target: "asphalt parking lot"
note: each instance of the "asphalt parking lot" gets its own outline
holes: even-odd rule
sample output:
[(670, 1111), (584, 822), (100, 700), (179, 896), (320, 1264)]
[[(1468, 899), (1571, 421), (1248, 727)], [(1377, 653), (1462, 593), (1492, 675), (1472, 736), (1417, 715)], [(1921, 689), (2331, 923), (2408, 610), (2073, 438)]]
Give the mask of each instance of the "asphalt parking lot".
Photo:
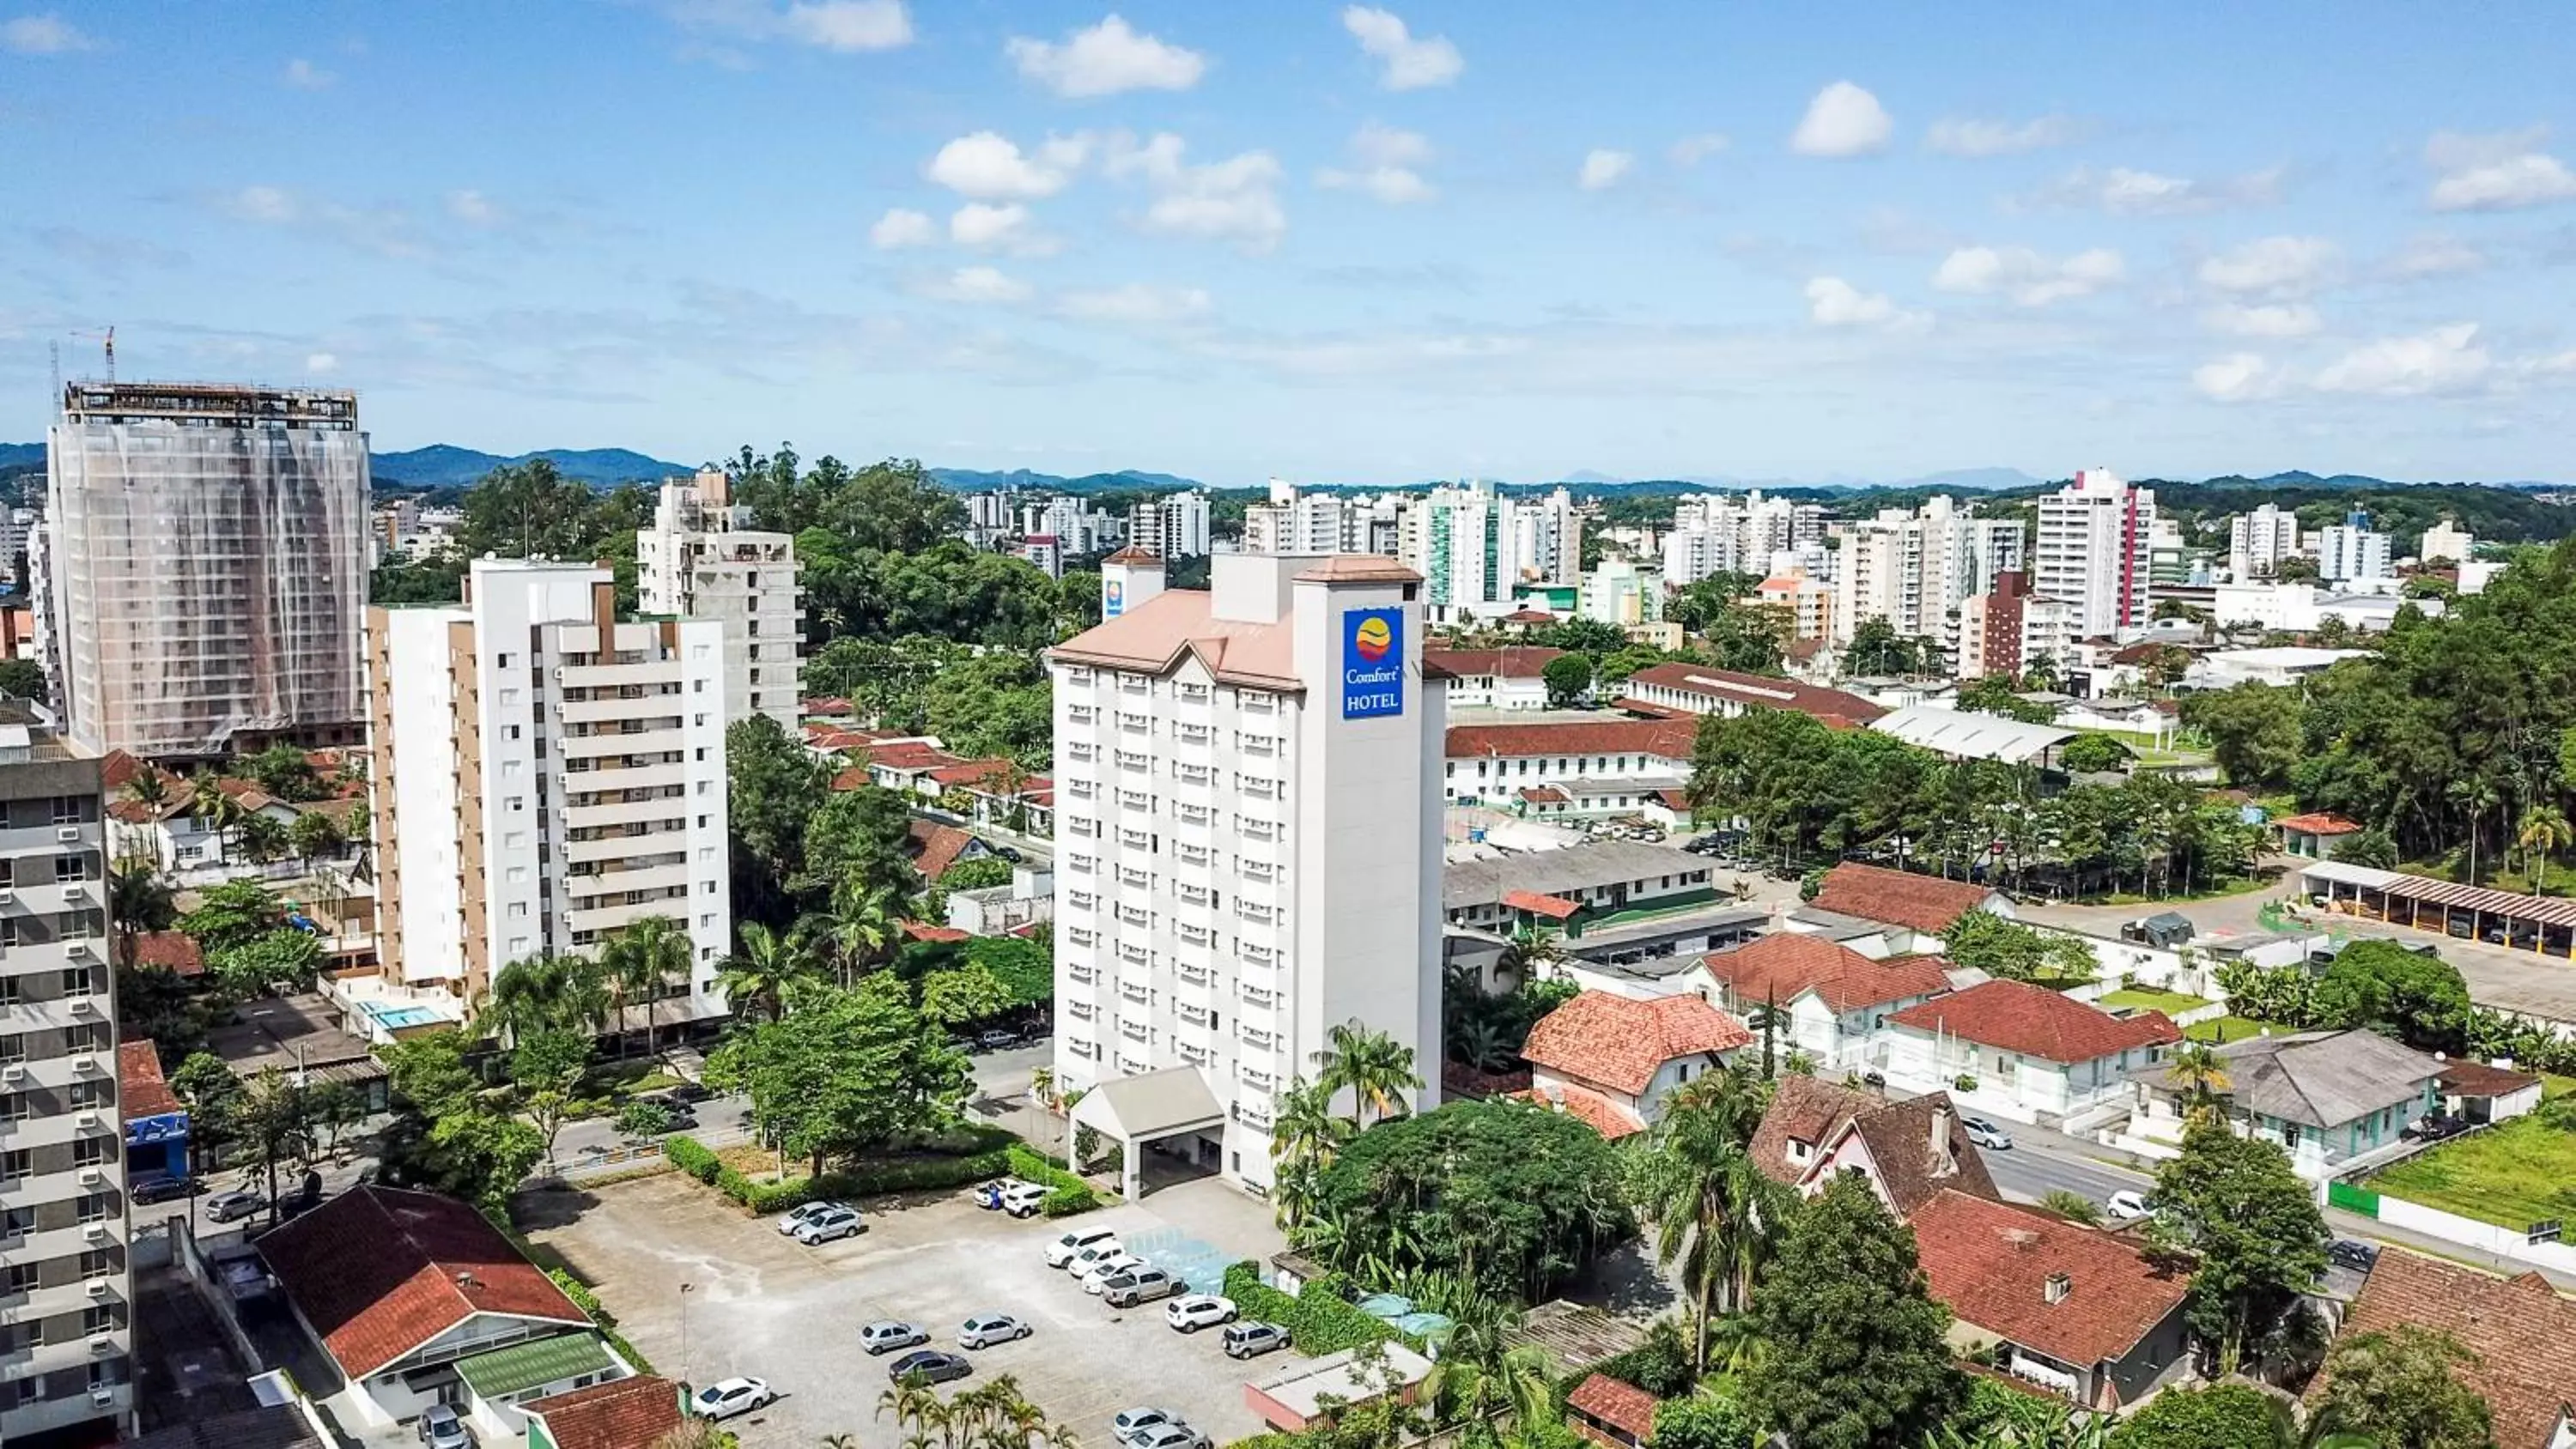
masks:
[[(1007, 1372), (1054, 1423), (1071, 1425), (1090, 1449), (1114, 1449), (1108, 1420), (1123, 1408), (1148, 1403), (1175, 1411), (1222, 1444), (1264, 1427), (1244, 1405), (1242, 1382), (1289, 1366), (1294, 1356), (1283, 1351), (1241, 1364), (1224, 1357), (1213, 1329), (1184, 1337), (1165, 1326), (1162, 1302), (1114, 1311), (1042, 1260), (1043, 1247), (1068, 1225), (980, 1212), (960, 1194), (870, 1207), (868, 1233), (816, 1248), (801, 1247), (683, 1176), (666, 1175), (596, 1190), (537, 1194), (521, 1201), (530, 1238), (561, 1256), (620, 1318), (622, 1330), (661, 1372), (702, 1384), (737, 1373), (766, 1379), (780, 1397), (770, 1408), (727, 1422), (747, 1446), (812, 1445), (828, 1435), (848, 1433), (869, 1449), (898, 1449), (904, 1435), (876, 1409), (891, 1358), (870, 1358), (856, 1345), (858, 1327), (879, 1317), (907, 1320), (932, 1333), (932, 1346), (955, 1352), (955, 1329), (970, 1313), (1003, 1312), (1033, 1324), (1032, 1338), (968, 1353), (975, 1374), (937, 1390), (943, 1398)], [(1236, 1258), (1265, 1255), (1278, 1245), (1254, 1230), (1267, 1211), (1214, 1181), (1199, 1181), (1069, 1221), (1116, 1226), (1127, 1236), (1185, 1233)]]

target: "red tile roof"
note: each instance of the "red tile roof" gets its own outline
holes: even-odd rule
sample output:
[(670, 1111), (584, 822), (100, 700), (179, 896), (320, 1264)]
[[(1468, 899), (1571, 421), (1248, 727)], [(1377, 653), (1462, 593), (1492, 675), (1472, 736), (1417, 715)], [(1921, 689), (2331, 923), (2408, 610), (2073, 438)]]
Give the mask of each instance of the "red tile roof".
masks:
[[(1848, 1131), (1858, 1133), (1866, 1147), (1885, 1203), (1902, 1219), (1941, 1190), (1954, 1189), (1982, 1197), (1999, 1196), (1991, 1177), (1947, 1092), (1894, 1101), (1811, 1076), (1791, 1074), (1780, 1078), (1749, 1148), (1756, 1168), (1776, 1181), (1798, 1185)], [(1936, 1149), (1932, 1130), (1939, 1112), (1949, 1112), (1947, 1139)], [(1792, 1160), (1788, 1148), (1793, 1139), (1807, 1144), (1805, 1161)]]
[(1596, 1372), (1592, 1374), (1566, 1396), (1567, 1407), (1612, 1428), (1625, 1432), (1641, 1442), (1652, 1438), (1655, 1414), (1660, 1403), (1654, 1396), (1623, 1381)]
[(927, 820), (913, 819), (907, 828), (913, 845), (913, 863), (927, 882), (934, 882), (975, 843), (975, 838), (964, 829)]
[[(2182, 1306), (2189, 1293), (2187, 1273), (2153, 1263), (2137, 1246), (2117, 1236), (2046, 1214), (1947, 1189), (1916, 1210), (1910, 1222), (1932, 1296), (1948, 1305), (1958, 1319), (2060, 1361), (2088, 1368), (2120, 1358)], [(2062, 1300), (2050, 1303), (2047, 1290), (2052, 1276), (2063, 1274), (2068, 1288)]]
[(1915, 997), (1934, 996), (1950, 989), (1944, 961), (1936, 956), (1914, 955), (1878, 960), (1818, 936), (1785, 931), (1763, 936), (1743, 946), (1707, 955), (1702, 962), (1715, 979), (1727, 984), (1739, 1005), (1768, 1000), (1784, 1007), (1810, 989), (1838, 1013)]
[(1534, 1024), (1521, 1053), (1527, 1060), (1560, 1076), (1634, 1096), (1650, 1085), (1659, 1069), (1670, 1060), (1737, 1049), (1753, 1040), (1745, 1025), (1696, 996), (1687, 994), (1640, 1000), (1587, 989)]
[(136, 965), (167, 969), (182, 977), (201, 976), (205, 970), (200, 945), (192, 938), (177, 929), (140, 934), (134, 944)]
[(2533, 1074), (2473, 1061), (2454, 1061), (2445, 1065), (2438, 1079), (2444, 1094), (2472, 1097), (2491, 1097), (2507, 1095), (2538, 1085), (2542, 1079)]
[[(2489, 1401), (2497, 1449), (2545, 1449), (2565, 1408), (2576, 1401), (2576, 1301), (2558, 1295), (2538, 1273), (2527, 1273), (2509, 1280), (2391, 1246), (2383, 1251), (2352, 1305), (2341, 1336), (2413, 1325), (2450, 1334), (2479, 1360), (2453, 1369), (2464, 1383)], [(2307, 1391), (2313, 1404), (2329, 1378), (2321, 1373)]]
[(2364, 829), (2361, 825), (2332, 813), (2318, 812), (2285, 817), (2272, 823), (2284, 830), (2320, 836), (2332, 836), (2356, 833)]
[(2182, 1034), (2162, 1012), (2147, 1011), (2122, 1019), (2053, 991), (2025, 982), (1998, 979), (1912, 1006), (1889, 1016), (1889, 1024), (1951, 1036), (2061, 1064), (2081, 1063), (2127, 1050), (2179, 1041)]
[(682, 1418), (678, 1387), (671, 1381), (650, 1374), (617, 1380), (519, 1405), (523, 1412), (544, 1419), (547, 1438), (559, 1449), (646, 1449), (654, 1440), (680, 1425)]
[(1494, 676), (1519, 679), (1535, 679), (1541, 677), (1547, 664), (1562, 655), (1566, 651), (1542, 646), (1507, 646), (1493, 649), (1461, 649), (1429, 648), (1422, 651), (1426, 664), (1436, 664), (1456, 676)]
[(823, 717), (848, 715), (851, 711), (851, 703), (846, 697), (830, 696), (808, 696), (799, 701), (800, 712), (807, 715)]
[(1446, 732), (1445, 754), (1452, 759), (1620, 754), (1642, 754), (1680, 761), (1689, 760), (1696, 731), (1696, 720), (1601, 718), (1541, 723), (1452, 726)]
[(1934, 934), (1945, 932), (1958, 917), (1983, 905), (1995, 893), (1990, 887), (1857, 862), (1845, 862), (1830, 869), (1812, 905), (1820, 909)]
[(1500, 903), (1507, 908), (1529, 912), (1560, 921), (1570, 918), (1581, 909), (1580, 903), (1555, 896), (1528, 890), (1515, 890), (1505, 894)]
[(363, 1184), (261, 1237), (256, 1244), (295, 1306), (349, 1378), (366, 1378), (480, 1311), (589, 1327), (589, 1319), (472, 1206), (434, 1194)]
[(958, 764), (936, 768), (929, 772), (930, 779), (940, 784), (965, 786), (991, 785), (998, 789), (999, 780), (1006, 774), (1012, 762), (1002, 757), (964, 761)]
[(1565, 804), (1571, 799), (1566, 791), (1554, 786), (1522, 787), (1517, 793), (1522, 800), (1534, 804)]
[(962, 763), (959, 757), (921, 741), (905, 740), (866, 747), (866, 764), (896, 771), (921, 770)]
[(1580, 1087), (1561, 1085), (1543, 1088), (1535, 1087), (1509, 1094), (1513, 1099), (1529, 1102), (1582, 1120), (1606, 1140), (1615, 1141), (1645, 1131), (1643, 1123), (1599, 1094)]
[(948, 943), (961, 942), (971, 938), (971, 933), (963, 929), (937, 925), (919, 921), (905, 921), (900, 924), (900, 928), (906, 937), (915, 942), (928, 943)]
[(1523, 624), (1548, 624), (1556, 621), (1556, 616), (1550, 611), (1532, 608), (1522, 608), (1504, 616), (1500, 622)]
[(1631, 686), (1640, 683), (1694, 695), (1712, 702), (1723, 701), (1746, 707), (1787, 709), (1810, 715), (1828, 724), (1862, 725), (1887, 713), (1885, 708), (1855, 694), (1783, 678), (1726, 671), (1696, 664), (1675, 662), (1651, 666), (1631, 676)]
[(184, 1108), (165, 1082), (153, 1042), (147, 1041), (122, 1042), (117, 1049), (121, 1107), (126, 1120), (179, 1113)]
[(1164, 561), (1158, 554), (1131, 544), (1108, 556), (1103, 562), (1124, 565), (1137, 565), (1144, 564), (1161, 565)]

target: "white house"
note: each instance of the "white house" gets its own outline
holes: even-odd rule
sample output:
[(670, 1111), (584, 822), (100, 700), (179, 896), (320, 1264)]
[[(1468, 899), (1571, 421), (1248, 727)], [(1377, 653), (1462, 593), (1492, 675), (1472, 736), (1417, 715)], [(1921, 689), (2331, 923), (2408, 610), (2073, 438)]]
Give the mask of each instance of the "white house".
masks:
[[(2222, 1100), (2236, 1132), (2280, 1144), (2301, 1177), (2322, 1182), (2343, 1170), (2352, 1160), (2396, 1146), (2409, 1124), (2441, 1107), (2444, 1063), (2369, 1030), (2256, 1036), (2215, 1048), (2225, 1087)], [(2129, 1136), (2153, 1144), (2177, 1145), (2182, 1135), (2186, 1090), (2168, 1070), (2139, 1076)]]
[(1442, 798), (1445, 805), (1484, 804), (1531, 813), (1572, 814), (1575, 802), (1594, 815), (1633, 812), (1688, 782), (1696, 722), (1688, 719), (1638, 719), (1613, 716), (1503, 724), (1463, 724), (1445, 729)]
[(1773, 1041), (1777, 1052), (1803, 1051), (1824, 1071), (1884, 1069), (1887, 1061), (1876, 1045), (1888, 1015), (1944, 994), (1952, 989), (1945, 962), (1931, 955), (1907, 955), (1877, 960), (1819, 936), (1783, 931), (1705, 957), (1693, 971), (1704, 975), (1719, 1005), (1748, 1017), (1767, 1006), (1785, 1015)]
[(1509, 646), (1487, 649), (1425, 649), (1424, 664), (1448, 671), (1447, 694), (1449, 709), (1488, 709), (1504, 711), (1533, 711), (1545, 709), (1550, 701), (1543, 675), (1547, 665), (1564, 654), (1562, 650), (1537, 646)]
[(1950, 1089), (1967, 1107), (2016, 1120), (2050, 1125), (2129, 1100), (2131, 1071), (2159, 1063), (2182, 1035), (2169, 1019), (2155, 1011), (2119, 1018), (2053, 991), (2021, 981), (1994, 980), (1890, 1014), (1884, 1030), (1889, 1083), (1912, 1090)]
[(2014, 903), (2003, 893), (1988, 886), (1856, 862), (1844, 862), (1829, 870), (1812, 905), (1819, 910), (1888, 925), (1888, 950), (1893, 954), (1941, 951), (1943, 934), (1963, 915), (1977, 909), (2010, 919), (2016, 915)]
[(1532, 1065), (1531, 1099), (1584, 1118), (1610, 1139), (1639, 1131), (1661, 1119), (1665, 1099), (1677, 1087), (1722, 1065), (1726, 1056), (1747, 1046), (1754, 1039), (1743, 1023), (1692, 994), (1639, 999), (1587, 989), (1533, 1024), (1521, 1054)]

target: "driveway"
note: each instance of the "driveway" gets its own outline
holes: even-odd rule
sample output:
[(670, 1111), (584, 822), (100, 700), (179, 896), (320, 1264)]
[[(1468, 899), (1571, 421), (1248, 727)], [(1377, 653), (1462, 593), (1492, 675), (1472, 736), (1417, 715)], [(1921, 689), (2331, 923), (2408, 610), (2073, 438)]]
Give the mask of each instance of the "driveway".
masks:
[[(599, 1189), (539, 1192), (522, 1197), (519, 1215), (531, 1238), (593, 1284), (631, 1341), (664, 1372), (703, 1383), (736, 1373), (764, 1377), (781, 1396), (770, 1408), (728, 1423), (750, 1447), (804, 1445), (844, 1432), (869, 1449), (900, 1449), (902, 1434), (875, 1406), (888, 1384), (886, 1364), (857, 1348), (856, 1329), (879, 1317), (914, 1322), (951, 1350), (958, 1322), (974, 1312), (1007, 1312), (1035, 1326), (1031, 1339), (968, 1354), (977, 1368), (967, 1387), (1010, 1373), (1030, 1399), (1092, 1446), (1112, 1446), (1109, 1419), (1126, 1406), (1152, 1404), (1172, 1409), (1223, 1443), (1263, 1428), (1243, 1403), (1242, 1382), (1288, 1366), (1288, 1353), (1239, 1364), (1223, 1357), (1214, 1331), (1182, 1337), (1165, 1326), (1159, 1302), (1123, 1312), (1109, 1309), (1042, 1261), (1043, 1246), (1068, 1224), (1012, 1220), (977, 1210), (960, 1193), (871, 1202), (867, 1234), (814, 1249), (803, 1248), (683, 1176), (665, 1175)], [(1187, 1236), (1224, 1258), (1263, 1257), (1279, 1246), (1264, 1206), (1215, 1181), (1187, 1184), (1071, 1221), (1117, 1227), (1130, 1238)]]

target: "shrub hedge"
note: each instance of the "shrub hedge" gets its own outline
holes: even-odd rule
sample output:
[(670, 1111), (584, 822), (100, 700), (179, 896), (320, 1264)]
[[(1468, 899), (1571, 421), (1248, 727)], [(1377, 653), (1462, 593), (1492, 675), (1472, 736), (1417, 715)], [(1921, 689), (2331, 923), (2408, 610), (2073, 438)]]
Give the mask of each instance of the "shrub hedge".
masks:
[(1094, 1189), (1081, 1178), (1065, 1170), (1023, 1143), (1014, 1142), (1006, 1151), (1011, 1175), (1032, 1183), (1046, 1185), (1051, 1189), (1041, 1202), (1041, 1214), (1048, 1218), (1066, 1217), (1093, 1210), (1101, 1204)]
[(1307, 1283), (1295, 1297), (1260, 1282), (1257, 1265), (1248, 1259), (1228, 1266), (1224, 1276), (1224, 1295), (1235, 1303), (1244, 1319), (1273, 1322), (1288, 1328), (1296, 1351), (1313, 1357), (1400, 1337), (1391, 1325), (1360, 1310), (1341, 1296), (1347, 1281), (1338, 1273)]
[(593, 1291), (563, 1268), (547, 1269), (549, 1277), (582, 1312), (590, 1318), (605, 1341), (641, 1375), (655, 1372), (649, 1361), (616, 1330), (617, 1319), (604, 1306)]
[[(678, 1134), (664, 1139), (663, 1153), (676, 1167), (728, 1196), (754, 1214), (773, 1214), (819, 1199), (862, 1198), (900, 1192), (960, 1187), (1013, 1172), (1055, 1185), (1042, 1210), (1049, 1216), (1066, 1216), (1098, 1205), (1088, 1186), (1060, 1171), (1051, 1174), (1022, 1172), (1023, 1162), (1043, 1170), (1044, 1161), (1005, 1130), (978, 1126), (954, 1135), (939, 1154), (863, 1163), (850, 1170), (764, 1182), (750, 1178), (723, 1163), (716, 1153), (693, 1139)], [(1058, 1199), (1073, 1203), (1079, 1189), (1079, 1204), (1057, 1208)]]

